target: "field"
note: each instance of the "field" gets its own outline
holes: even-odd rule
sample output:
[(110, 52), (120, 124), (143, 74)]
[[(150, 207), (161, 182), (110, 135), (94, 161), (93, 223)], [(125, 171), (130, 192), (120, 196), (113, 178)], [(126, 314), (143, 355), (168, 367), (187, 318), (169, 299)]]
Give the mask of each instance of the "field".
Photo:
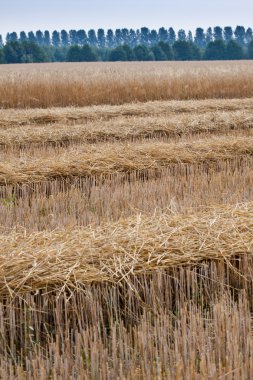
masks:
[(0, 65), (0, 375), (0, 379), (37, 380), (101, 379), (250, 380), (253, 372), (253, 337), (252, 333), (253, 291), (253, 77), (252, 62), (237, 62), (86, 64)]

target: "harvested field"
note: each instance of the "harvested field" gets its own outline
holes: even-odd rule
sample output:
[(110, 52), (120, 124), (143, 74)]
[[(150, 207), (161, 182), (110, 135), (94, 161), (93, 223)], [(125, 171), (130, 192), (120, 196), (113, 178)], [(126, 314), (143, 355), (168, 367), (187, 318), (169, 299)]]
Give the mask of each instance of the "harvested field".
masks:
[(249, 380), (253, 371), (253, 345), (252, 326), (253, 304), (253, 72), (251, 62), (173, 63), (36, 65), (0, 66), (0, 75), (0, 240), (0, 378), (14, 380), (152, 379), (187, 380)]

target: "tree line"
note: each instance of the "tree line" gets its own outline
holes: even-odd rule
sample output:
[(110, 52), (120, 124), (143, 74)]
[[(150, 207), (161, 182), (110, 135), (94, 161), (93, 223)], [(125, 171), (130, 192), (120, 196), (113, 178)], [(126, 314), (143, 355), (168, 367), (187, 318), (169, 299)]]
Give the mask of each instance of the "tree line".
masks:
[[(200, 27), (196, 29), (194, 36), (190, 30), (187, 34), (183, 28), (176, 33), (174, 29), (170, 27), (169, 29), (162, 27), (156, 30), (145, 27), (136, 30), (124, 28), (114, 30), (110, 29), (106, 31), (101, 28), (96, 31), (92, 29), (87, 32), (83, 29), (66, 31), (67, 30), (53, 31), (52, 34), (48, 31), (43, 32), (39, 30), (35, 32), (31, 31), (27, 34), (23, 31), (18, 34), (14, 32), (6, 34), (6, 42), (17, 41), (23, 42), (26, 41), (35, 42), (40, 45), (48, 46), (52, 45), (56, 47), (74, 45), (87, 45), (100, 48), (114, 48), (120, 45), (128, 45), (133, 48), (138, 45), (151, 46), (156, 44), (161, 41), (167, 42), (172, 46), (176, 40), (192, 42), (201, 48), (205, 48), (211, 41), (222, 40), (226, 43), (234, 39), (241, 46), (247, 45), (253, 38), (253, 33), (252, 28), (246, 28), (242, 26), (238, 26), (234, 29), (229, 26), (222, 28), (218, 26), (213, 28), (209, 27), (206, 31)], [(4, 44), (0, 35), (0, 45)]]
[(7, 34), (5, 43), (0, 35), (0, 63), (56, 62), (68, 61), (72, 62), (87, 61), (118, 61), (189, 60), (200, 60), (253, 59), (253, 34), (252, 29), (238, 26), (233, 30), (231, 26), (223, 28), (216, 26), (205, 31), (201, 28), (197, 28), (194, 37), (190, 30), (187, 34), (182, 28), (176, 33), (173, 28), (167, 29), (163, 27), (158, 30), (151, 30), (145, 27), (135, 30), (126, 28), (106, 31), (102, 29), (85, 31), (86, 30), (54, 31), (51, 35), (50, 31), (39, 31), (26, 33), (23, 31), (18, 34), (14, 32)]

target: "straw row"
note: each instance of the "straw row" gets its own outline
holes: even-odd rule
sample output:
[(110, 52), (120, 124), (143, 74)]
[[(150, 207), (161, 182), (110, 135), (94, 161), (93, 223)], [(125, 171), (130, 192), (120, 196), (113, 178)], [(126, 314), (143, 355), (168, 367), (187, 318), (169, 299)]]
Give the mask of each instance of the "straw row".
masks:
[(45, 109), (38, 108), (32, 109), (0, 109), (0, 129), (16, 126), (29, 125), (49, 125), (57, 123), (73, 125), (91, 121), (97, 121), (126, 118), (130, 117), (173, 116), (173, 114), (192, 113), (202, 113), (222, 111), (227, 112), (232, 112), (246, 110), (251, 111), (253, 107), (253, 98), (243, 99), (228, 99), (184, 100), (178, 101), (174, 100), (168, 101), (157, 101), (141, 103), (134, 103), (119, 105), (103, 105), (84, 107), (49, 108)]
[(7, 159), (0, 162), (0, 184), (8, 184), (43, 181), (51, 178), (76, 176), (109, 175), (117, 173), (129, 173), (135, 171), (146, 171), (152, 169), (160, 169), (169, 165), (184, 164), (216, 163), (221, 160), (228, 160), (247, 156), (251, 157), (253, 153), (253, 137), (238, 136), (230, 138), (226, 136), (208, 138), (207, 139), (176, 143), (154, 142), (125, 144), (127, 143), (87, 145), (66, 149), (60, 153), (55, 151), (48, 158), (48, 152), (45, 148), (43, 155), (43, 150), (37, 152), (39, 156), (22, 155), (18, 158), (14, 156), (8, 155)]
[(0, 145), (7, 146), (23, 146), (27, 147), (30, 144), (62, 144), (67, 145), (75, 143), (94, 143), (102, 141), (112, 141), (116, 140), (125, 141), (136, 141), (137, 139), (158, 138), (173, 138), (186, 136), (203, 133), (214, 133), (218, 134), (249, 129), (253, 128), (253, 115), (252, 111), (245, 111), (228, 112), (220, 111), (205, 113), (195, 113), (167, 116), (131, 117), (123, 117), (107, 121), (95, 121), (80, 125), (75, 125), (61, 124), (37, 126), (30, 125), (8, 128), (0, 128)]
[(147, 217), (140, 214), (133, 218), (125, 219), (96, 228), (91, 227), (39, 232), (28, 235), (15, 233), (0, 236), (0, 294), (11, 294), (53, 287), (74, 286), (86, 283), (107, 281), (112, 282), (124, 280), (129, 276), (159, 269), (165, 269), (175, 266), (189, 264), (196, 264), (203, 260), (225, 260), (231, 256), (253, 254), (253, 202), (231, 206), (220, 206), (200, 213), (155, 215)]

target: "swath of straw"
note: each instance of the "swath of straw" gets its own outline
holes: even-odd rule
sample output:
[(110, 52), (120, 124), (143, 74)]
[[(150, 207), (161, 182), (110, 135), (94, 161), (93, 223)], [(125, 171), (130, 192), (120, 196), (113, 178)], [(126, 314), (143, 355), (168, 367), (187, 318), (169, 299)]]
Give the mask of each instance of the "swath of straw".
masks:
[(252, 156), (253, 152), (253, 137), (247, 137), (241, 136), (231, 138), (227, 136), (223, 137), (217, 137), (189, 142), (177, 143), (171, 143), (157, 142), (124, 144), (119, 143), (113, 144), (103, 144), (91, 146), (89, 145), (67, 149), (61, 154), (52, 154), (49, 158), (46, 150), (43, 158), (42, 152), (40, 158), (28, 156), (24, 156), (19, 159), (15, 157), (11, 157), (6, 161), (0, 162), (0, 184), (9, 184), (44, 181), (51, 178), (76, 176), (109, 175), (122, 172), (127, 173), (135, 171), (142, 171), (152, 169), (157, 169), (168, 166), (172, 164), (196, 164), (216, 162), (220, 160), (227, 160), (244, 156)]
[(188, 116), (193, 113), (202, 113), (222, 111), (251, 111), (253, 107), (253, 98), (244, 99), (216, 99), (176, 101), (175, 100), (165, 101), (151, 101), (143, 103), (138, 102), (120, 105), (103, 105), (84, 107), (79, 107), (49, 108), (43, 109), (39, 108), (31, 109), (0, 109), (0, 128), (6, 128), (25, 125), (29, 124), (34, 126), (37, 125), (47, 125), (51, 126), (56, 123), (67, 124), (83, 123), (93, 121), (102, 121), (122, 118), (127, 117), (171, 116), (184, 113)]
[(80, 125), (56, 124), (53, 126), (50, 124), (39, 126), (29, 125), (7, 128), (0, 128), (0, 145), (8, 147), (23, 146), (27, 147), (30, 144), (40, 144), (44, 146), (47, 144), (57, 143), (70, 145), (72, 143), (96, 143), (102, 141), (130, 141), (144, 138), (163, 137), (173, 138), (201, 133), (209, 134), (214, 133), (220, 134), (235, 131), (250, 130), (253, 126), (253, 115), (252, 111), (247, 111), (228, 112), (221, 111), (202, 113), (196, 113), (176, 115), (168, 117), (164, 116), (132, 117), (120, 117), (116, 119), (108, 121), (95, 121)]
[(140, 214), (133, 218), (119, 220), (117, 223), (107, 224), (97, 228), (90, 227), (38, 232), (29, 235), (14, 232), (8, 235), (0, 235), (0, 295), (14, 295), (29, 291), (67, 286), (74, 287), (93, 282), (117, 282), (123, 280), (127, 280), (129, 275), (135, 275), (161, 269), (167, 269), (171, 267), (198, 263), (204, 260), (227, 260), (236, 255), (253, 254), (253, 202), (231, 206), (218, 206), (198, 213), (180, 214), (157, 214), (151, 217), (145, 216)]

